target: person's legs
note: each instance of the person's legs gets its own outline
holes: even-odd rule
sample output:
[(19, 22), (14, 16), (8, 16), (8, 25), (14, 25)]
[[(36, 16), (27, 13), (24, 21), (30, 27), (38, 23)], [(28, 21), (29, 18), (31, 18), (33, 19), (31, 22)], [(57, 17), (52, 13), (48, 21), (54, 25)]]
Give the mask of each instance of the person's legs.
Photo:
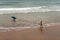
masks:
[(40, 30), (42, 33), (43, 29), (43, 26), (40, 26)]

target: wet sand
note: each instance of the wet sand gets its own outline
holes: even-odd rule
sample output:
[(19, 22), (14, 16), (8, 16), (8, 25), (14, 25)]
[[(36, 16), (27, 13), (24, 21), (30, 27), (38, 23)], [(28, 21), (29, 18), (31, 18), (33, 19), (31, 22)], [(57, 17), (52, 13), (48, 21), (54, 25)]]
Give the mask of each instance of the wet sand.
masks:
[(14, 31), (4, 32), (0, 32), (0, 40), (60, 40), (60, 25), (54, 25), (56, 26), (52, 26), (44, 28), (45, 29), (41, 32), (39, 28), (31, 28), (22, 30), (16, 31), (12, 30)]
[[(60, 15), (59, 14), (60, 14), (60, 12), (57, 12), (55, 13), (55, 12), (46, 12), (47, 14), (44, 13), (40, 13), (38, 14), (37, 13), (35, 14), (34, 12), (33, 14), (31, 13), (31, 14), (29, 14), (27, 13), (27, 14), (23, 14), (23, 13), (20, 14), (18, 13), (18, 14), (16, 13), (16, 14), (2, 14), (0, 15), (0, 25), (1, 27), (33, 27), (34, 26), (34, 27), (38, 25), (38, 22), (40, 22), (41, 18), (43, 17), (43, 19), (46, 19), (44, 21), (46, 20), (47, 21), (47, 23), (56, 23), (57, 22), (57, 23), (60, 22)], [(44, 28), (44, 30), (41, 32), (39, 28), (28, 28), (23, 30), (18, 30), (18, 31), (12, 30), (12, 31), (7, 31), (7, 32), (0, 32), (0, 40), (60, 40), (60, 24), (59, 25), (56, 25), (54, 24), (54, 26), (51, 25), (49, 27)], [(12, 21), (11, 16), (16, 16), (17, 18), (15, 23)], [(52, 13), (50, 14), (50, 13)], [(52, 14), (54, 14), (52, 15)], [(31, 19), (33, 19), (31, 20)], [(58, 13), (58, 14), (57, 14)], [(38, 16), (38, 17), (37, 16)], [(48, 21), (47, 20), (48, 20)]]
[[(37, 12), (25, 13), (13, 13), (7, 14), (9, 13), (5, 14), (0, 14), (0, 26), (9, 27), (13, 27), (14, 25), (14, 27), (18, 26), (18, 27), (22, 26), (26, 25), (24, 26), (29, 25), (27, 26), (34, 24), (32, 25), (37, 24), (41, 21), (39, 20), (42, 20), (46, 23), (51, 23), (60, 22), (60, 12), (52, 11), (50, 12)], [(12, 16), (16, 16), (16, 18), (17, 18), (15, 23), (11, 20), (14, 20), (10, 17)], [(7, 26), (7, 24), (8, 24), (8, 25)]]

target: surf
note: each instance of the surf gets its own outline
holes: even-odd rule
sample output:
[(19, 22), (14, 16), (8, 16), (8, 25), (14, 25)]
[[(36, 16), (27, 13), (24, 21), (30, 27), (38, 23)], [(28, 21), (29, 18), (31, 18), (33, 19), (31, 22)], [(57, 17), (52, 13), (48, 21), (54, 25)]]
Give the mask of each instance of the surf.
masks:
[(14, 13), (23, 13), (36, 12), (42, 12), (55, 11), (60, 11), (60, 6), (40, 6), (38, 7), (31, 7), (19, 8), (0, 8), (0, 14), (2, 14), (6, 13), (4, 14), (9, 13), (7, 14), (11, 13), (9, 14)]

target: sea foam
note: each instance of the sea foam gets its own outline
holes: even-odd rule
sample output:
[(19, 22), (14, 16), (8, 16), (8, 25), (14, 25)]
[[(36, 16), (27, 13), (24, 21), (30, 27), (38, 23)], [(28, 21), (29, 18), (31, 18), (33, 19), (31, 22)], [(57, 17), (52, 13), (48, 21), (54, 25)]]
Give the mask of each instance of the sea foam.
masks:
[(36, 12), (41, 12), (54, 11), (60, 11), (60, 6), (41, 6), (37, 7), (32, 7), (20, 8), (0, 8), (0, 14), (9, 13), (7, 14), (11, 13), (9, 14), (14, 13), (23, 13)]

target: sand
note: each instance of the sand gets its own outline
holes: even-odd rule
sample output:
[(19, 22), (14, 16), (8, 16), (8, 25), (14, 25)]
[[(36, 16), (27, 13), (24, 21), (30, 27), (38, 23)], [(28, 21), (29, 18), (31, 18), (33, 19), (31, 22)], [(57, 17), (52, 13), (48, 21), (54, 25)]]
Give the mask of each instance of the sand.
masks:
[[(33, 26), (37, 26), (39, 21), (40, 22), (41, 18), (43, 17), (43, 19), (45, 19), (44, 21), (50, 22), (49, 23), (52, 22), (52, 23), (56, 23), (56, 22), (58, 23), (58, 22), (60, 22), (60, 15), (59, 14), (60, 14), (60, 12), (57, 12), (55, 13), (55, 12), (46, 12), (47, 14), (44, 13), (40, 13), (38, 14), (37, 13), (35, 14), (34, 12), (33, 14), (31, 13), (31, 14), (23, 14), (23, 13), (19, 14), (16, 13), (16, 14), (2, 14), (0, 15), (0, 25), (1, 27), (33, 27)], [(44, 28), (44, 30), (41, 32), (38, 26), (38, 28), (28, 28), (23, 30), (18, 30), (18, 31), (12, 30), (12, 31), (7, 31), (7, 32), (0, 32), (0, 40), (60, 40), (60, 25), (54, 25), (54, 26), (51, 25), (51, 26)], [(17, 18), (15, 23), (12, 21), (11, 16), (16, 16)], [(59, 13), (57, 14), (57, 13)], [(53, 15), (52, 15), (53, 14)], [(38, 17), (37, 16), (38, 16)], [(48, 20), (48, 21), (47, 20)]]
[(52, 26), (44, 28), (42, 32), (41, 32), (39, 28), (31, 28), (22, 30), (16, 31), (12, 30), (14, 31), (4, 32), (0, 32), (0, 40), (60, 40), (60, 25), (55, 25), (57, 26)]

